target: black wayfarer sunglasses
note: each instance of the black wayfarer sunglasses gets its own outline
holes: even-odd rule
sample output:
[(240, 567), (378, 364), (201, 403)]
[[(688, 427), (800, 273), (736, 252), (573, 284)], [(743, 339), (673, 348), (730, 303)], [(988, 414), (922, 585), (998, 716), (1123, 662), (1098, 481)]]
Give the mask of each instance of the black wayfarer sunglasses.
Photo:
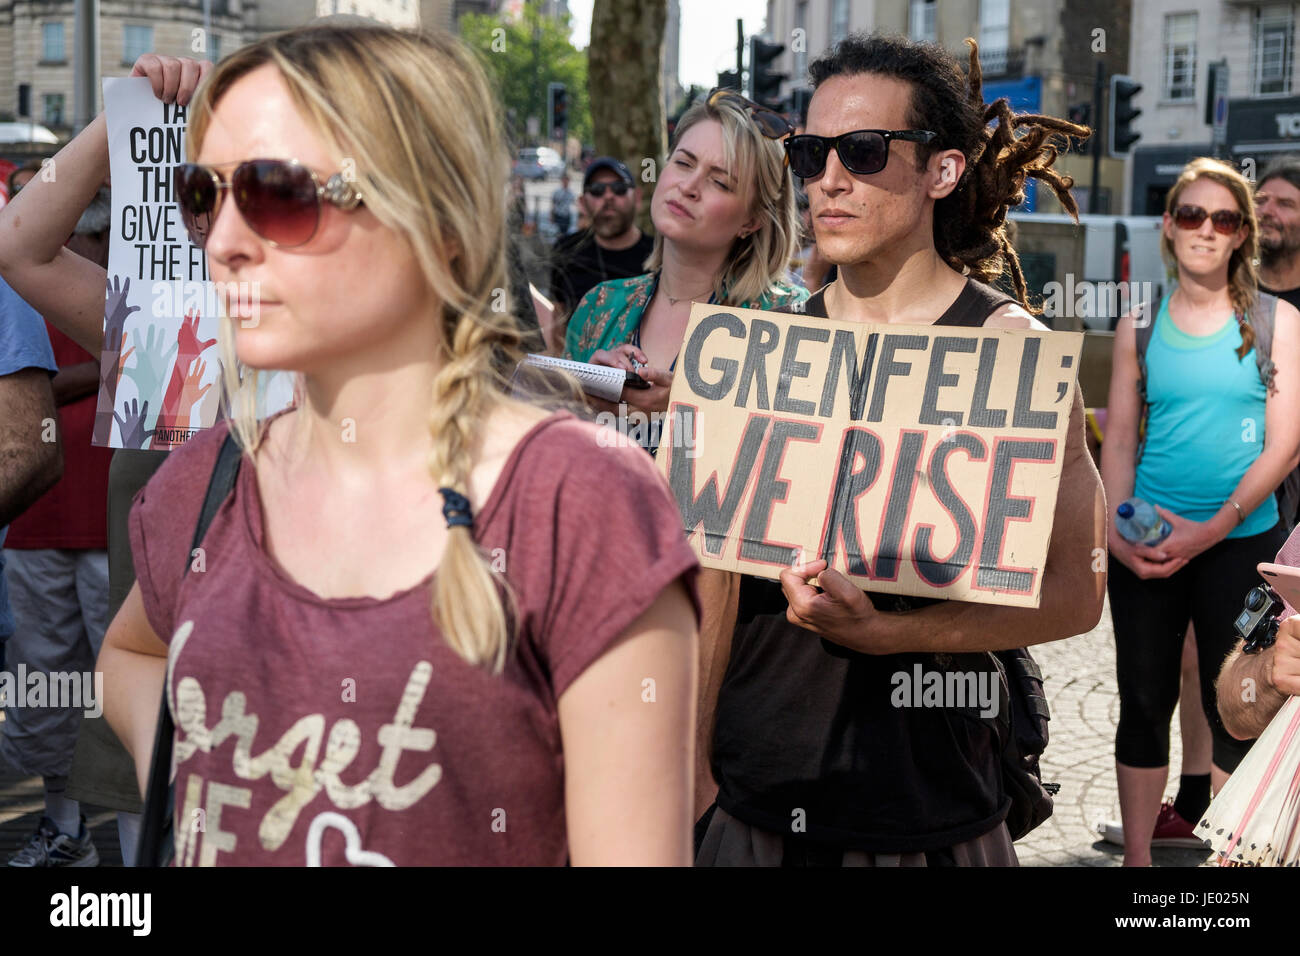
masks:
[(928, 144), (938, 136), (934, 132), (922, 130), (886, 130), (864, 129), (847, 132), (833, 137), (804, 134), (793, 135), (786, 140), (784, 145), (792, 172), (803, 179), (810, 179), (822, 173), (832, 148), (836, 151), (842, 164), (849, 173), (868, 175), (878, 172), (887, 165), (890, 140), (901, 140)]

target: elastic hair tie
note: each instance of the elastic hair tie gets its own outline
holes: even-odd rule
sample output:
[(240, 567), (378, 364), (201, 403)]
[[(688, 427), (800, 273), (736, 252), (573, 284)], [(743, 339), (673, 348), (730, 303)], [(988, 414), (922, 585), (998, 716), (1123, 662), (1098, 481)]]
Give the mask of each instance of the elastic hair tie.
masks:
[(442, 510), (448, 529), (459, 526), (472, 527), (473, 523), (473, 517), (470, 502), (464, 495), (448, 487), (443, 487), (438, 490), (445, 500)]

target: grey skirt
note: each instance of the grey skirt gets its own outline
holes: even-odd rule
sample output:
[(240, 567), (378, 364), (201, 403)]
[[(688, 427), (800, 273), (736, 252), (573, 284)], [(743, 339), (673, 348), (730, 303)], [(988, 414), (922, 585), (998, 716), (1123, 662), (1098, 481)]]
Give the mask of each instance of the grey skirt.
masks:
[[(715, 807), (695, 862), (695, 866), (781, 866), (787, 864), (785, 838), (781, 835), (750, 826)], [(966, 867), (993, 866), (1019, 866), (1005, 822), (993, 830), (972, 840), (953, 845), (940, 853), (945, 864)], [(862, 867), (922, 867), (934, 865), (924, 852), (885, 854), (846, 849), (831, 865)]]

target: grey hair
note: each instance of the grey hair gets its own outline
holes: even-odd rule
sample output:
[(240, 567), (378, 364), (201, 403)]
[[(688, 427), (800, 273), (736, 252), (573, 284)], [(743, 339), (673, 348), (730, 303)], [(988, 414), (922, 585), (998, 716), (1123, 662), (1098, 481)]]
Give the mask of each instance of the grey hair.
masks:
[(1269, 180), (1281, 177), (1297, 189), (1300, 189), (1300, 154), (1291, 153), (1283, 155), (1272, 160), (1259, 175), (1257, 182), (1261, 188)]

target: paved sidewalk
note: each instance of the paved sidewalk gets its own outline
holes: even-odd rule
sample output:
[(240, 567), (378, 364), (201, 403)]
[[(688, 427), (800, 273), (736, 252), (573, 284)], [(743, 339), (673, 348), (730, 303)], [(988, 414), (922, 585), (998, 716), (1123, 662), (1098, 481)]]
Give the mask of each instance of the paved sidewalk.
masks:
[[(1095, 832), (1098, 821), (1120, 818), (1114, 762), (1114, 734), (1120, 708), (1115, 683), (1115, 654), (1108, 602), (1098, 627), (1087, 634), (1030, 649), (1041, 667), (1051, 712), (1049, 745), (1042, 762), (1044, 780), (1061, 783), (1053, 817), (1015, 846), (1022, 866), (1121, 866), (1122, 848), (1101, 841)], [(1152, 849), (1154, 866), (1197, 866), (1213, 861), (1208, 850)], [(1177, 790), (1181, 743), (1177, 711), (1171, 729), (1171, 774), (1166, 793), (1171, 800)]]
[[(1113, 737), (1118, 714), (1118, 699), (1115, 691), (1113, 639), (1108, 606), (1098, 627), (1090, 633), (1033, 649), (1043, 671), (1052, 714), (1050, 744), (1044, 759), (1044, 779), (1061, 783), (1053, 817), (1017, 845), (1019, 859), (1024, 866), (1119, 866), (1122, 861), (1121, 848), (1099, 841), (1095, 824), (1104, 819), (1118, 819), (1119, 813), (1113, 755)], [(32, 833), (39, 820), (43, 801), (40, 780), (9, 774), (0, 766), (0, 863)], [(87, 806), (84, 810), (104, 865), (121, 865), (114, 812)], [(1155, 866), (1197, 866), (1212, 861), (1208, 851), (1169, 849), (1152, 851)], [(1177, 714), (1172, 727), (1171, 781), (1167, 791), (1171, 798), (1176, 787), (1181, 747)]]

